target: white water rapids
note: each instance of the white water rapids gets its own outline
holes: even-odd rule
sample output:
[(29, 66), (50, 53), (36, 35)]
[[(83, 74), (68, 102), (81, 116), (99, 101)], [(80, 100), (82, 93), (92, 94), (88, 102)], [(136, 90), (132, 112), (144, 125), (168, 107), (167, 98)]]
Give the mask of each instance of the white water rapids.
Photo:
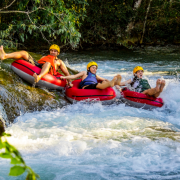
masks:
[[(88, 61), (95, 60), (98, 64), (98, 69), (97, 74), (110, 80), (118, 73), (122, 75), (123, 81), (132, 77), (132, 71), (135, 66), (140, 65), (145, 69), (144, 77), (149, 80), (151, 86), (154, 87), (158, 78), (166, 79), (166, 86), (160, 97), (164, 99), (165, 105), (161, 108), (150, 111), (126, 106), (123, 104), (113, 104), (108, 106), (104, 106), (100, 103), (90, 104), (76, 103), (78, 104), (70, 104), (60, 109), (29, 113), (19, 116), (11, 126), (7, 128), (7, 133), (11, 133), (13, 136), (8, 138), (9, 143), (18, 148), (27, 164), (40, 176), (42, 180), (106, 180), (114, 180), (118, 179), (125, 180), (154, 179), (180, 179), (180, 85), (178, 77), (178, 61), (173, 61), (165, 62), (161, 61), (145, 62), (140, 58), (133, 57), (128, 59), (118, 58), (112, 60), (94, 56)], [(24, 179), (25, 175), (18, 177), (12, 177), (8, 176), (10, 165), (8, 160), (0, 159), (0, 180)], [(73, 63), (69, 62), (70, 67), (79, 71), (85, 70), (88, 60), (84, 61)]]

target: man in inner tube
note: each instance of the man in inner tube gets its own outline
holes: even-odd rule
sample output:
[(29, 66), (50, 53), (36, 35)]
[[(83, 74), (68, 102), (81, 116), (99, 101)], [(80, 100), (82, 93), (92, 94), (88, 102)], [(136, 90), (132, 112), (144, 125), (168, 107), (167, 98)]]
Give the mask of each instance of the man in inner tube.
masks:
[[(96, 74), (97, 69), (98, 67), (97, 63), (92, 61), (93, 62), (88, 63), (87, 67), (87, 71), (83, 71), (75, 75), (66, 76), (62, 76), (59, 78), (64, 79), (68, 79), (66, 80), (75, 79), (81, 77), (82, 79), (82, 80), (79, 86), (80, 89), (104, 89), (108, 87), (113, 87), (115, 85), (120, 85), (121, 79), (121, 75), (118, 75), (116, 76), (110, 81), (97, 75)], [(98, 80), (101, 81), (103, 82), (101, 83), (99, 83)]]
[[(31, 63), (32, 64), (42, 68), (42, 69), (39, 75), (38, 76), (35, 72), (33, 75), (34, 78), (36, 83), (46, 74), (49, 73), (55, 76), (59, 68), (67, 77), (69, 74), (69, 73), (63, 61), (59, 59), (58, 59), (57, 55), (58, 56), (60, 52), (60, 48), (58, 45), (54, 44), (50, 46), (49, 51), (50, 49), (50, 54), (47, 56), (41, 58), (38, 62), (34, 60), (30, 54), (26, 51), (20, 51), (6, 54), (4, 50), (2, 44), (0, 47), (0, 59), (3, 60), (11, 58), (14, 59), (23, 59)], [(67, 82), (70, 84), (70, 81)]]
[[(133, 75), (135, 75), (130, 79), (126, 81), (120, 83), (120, 86), (124, 86), (130, 84), (130, 85), (135, 91), (146, 95), (153, 96), (157, 98), (163, 90), (163, 89), (165, 85), (165, 80), (160, 80), (159, 78), (156, 82), (156, 86), (155, 88), (151, 88), (151, 87), (146, 79), (142, 79), (144, 70), (143, 69), (141, 66), (136, 66), (133, 71)], [(118, 86), (115, 87), (118, 89), (120, 89), (120, 87)]]

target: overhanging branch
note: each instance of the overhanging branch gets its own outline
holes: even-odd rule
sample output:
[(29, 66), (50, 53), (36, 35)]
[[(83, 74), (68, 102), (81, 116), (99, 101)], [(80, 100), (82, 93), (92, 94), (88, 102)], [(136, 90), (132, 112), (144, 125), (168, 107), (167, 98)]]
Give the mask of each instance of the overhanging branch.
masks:
[(0, 12), (1, 10), (9, 8), (16, 0), (15, 0), (12, 2), (7, 6), (1, 9), (0, 8)]
[(0, 14), (9, 13), (19, 13), (26, 14), (30, 14), (40, 9), (44, 9), (45, 8), (38, 7), (38, 8), (32, 11), (14, 11), (16, 10), (8, 11), (0, 11)]

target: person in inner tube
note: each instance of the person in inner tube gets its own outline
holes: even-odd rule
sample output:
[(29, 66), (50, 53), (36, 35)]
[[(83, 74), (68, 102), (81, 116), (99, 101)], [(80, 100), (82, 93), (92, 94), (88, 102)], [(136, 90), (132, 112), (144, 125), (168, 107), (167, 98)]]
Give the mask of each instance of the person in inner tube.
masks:
[[(57, 72), (59, 68), (67, 77), (69, 74), (69, 73), (64, 62), (57, 57), (60, 53), (60, 48), (58, 45), (54, 44), (52, 45), (51, 45), (49, 49), (51, 57), (56, 57), (48, 61), (44, 60), (42, 63), (41, 59), (45, 57), (42, 57), (38, 62), (34, 60), (30, 54), (26, 51), (21, 51), (10, 53), (5, 53), (5, 52), (2, 45), (0, 47), (0, 59), (3, 60), (11, 58), (14, 59), (23, 59), (29, 62), (34, 65), (39, 66), (37, 67), (43, 68), (38, 76), (35, 72), (33, 75), (34, 78), (36, 83), (46, 74), (49, 73), (53, 75), (55, 75), (55, 74), (51, 72)], [(69, 80), (68, 82), (71, 87), (72, 85)]]
[(133, 76), (133, 78), (126, 81), (120, 83), (120, 86), (119, 86), (117, 84), (116, 88), (119, 89), (121, 88), (119, 87), (122, 86), (124, 86), (130, 84), (133, 89), (137, 92), (147, 95), (151, 96), (158, 97), (163, 90), (163, 89), (165, 85), (165, 80), (160, 80), (159, 78), (156, 82), (156, 86), (155, 88), (151, 88), (151, 87), (146, 79), (142, 79), (144, 70), (143, 69), (141, 66), (136, 66), (133, 71), (134, 78)]
[[(108, 87), (113, 87), (115, 85), (120, 85), (121, 79), (121, 75), (118, 75), (116, 76), (110, 81), (97, 75), (96, 74), (96, 73), (98, 66), (96, 62), (92, 61), (93, 62), (89, 62), (87, 66), (87, 71), (83, 71), (75, 75), (65, 76), (61, 76), (61, 79), (68, 79), (66, 80), (75, 79), (81, 77), (82, 79), (82, 80), (79, 85), (79, 88), (82, 89), (104, 89)], [(102, 83), (98, 83), (98, 81), (102, 81)]]

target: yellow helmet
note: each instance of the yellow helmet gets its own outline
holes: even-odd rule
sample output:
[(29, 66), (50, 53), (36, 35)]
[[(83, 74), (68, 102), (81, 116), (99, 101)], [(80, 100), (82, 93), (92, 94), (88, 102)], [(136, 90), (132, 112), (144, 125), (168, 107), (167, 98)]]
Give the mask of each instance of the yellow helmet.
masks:
[(91, 66), (95, 66), (93, 65), (97, 66), (98, 69), (98, 66), (96, 62), (92, 61), (88, 63), (87, 66), (87, 71)]
[(133, 71), (133, 75), (134, 74), (138, 71), (140, 70), (144, 71), (142, 67), (140, 66), (136, 66)]
[(54, 49), (58, 51), (59, 54), (60, 52), (60, 47), (58, 45), (54, 44), (50, 46), (49, 50)]

